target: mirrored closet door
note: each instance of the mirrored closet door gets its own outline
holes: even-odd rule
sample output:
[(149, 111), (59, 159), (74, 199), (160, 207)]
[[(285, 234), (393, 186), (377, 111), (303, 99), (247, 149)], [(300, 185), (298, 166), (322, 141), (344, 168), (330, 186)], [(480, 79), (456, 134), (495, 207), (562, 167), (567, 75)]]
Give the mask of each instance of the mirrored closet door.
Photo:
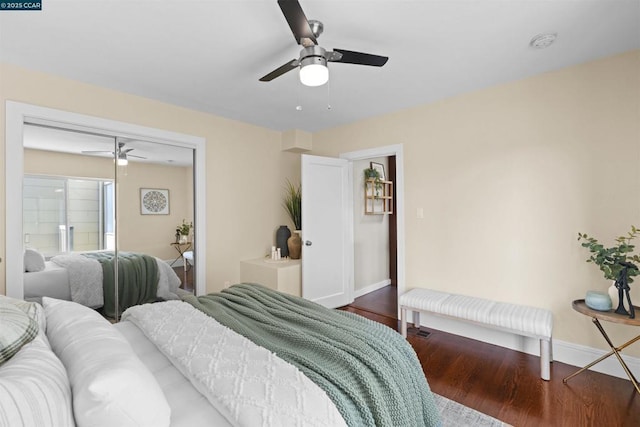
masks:
[(85, 129), (71, 129), (44, 123), (25, 123), (23, 135), (24, 151), (23, 202), (23, 242), (25, 251), (24, 296), (28, 299), (36, 299), (46, 296), (72, 300), (99, 310), (107, 317), (117, 319), (123, 310), (132, 305), (179, 297), (180, 293), (191, 292), (195, 289), (194, 188), (194, 149), (149, 140), (128, 138)]

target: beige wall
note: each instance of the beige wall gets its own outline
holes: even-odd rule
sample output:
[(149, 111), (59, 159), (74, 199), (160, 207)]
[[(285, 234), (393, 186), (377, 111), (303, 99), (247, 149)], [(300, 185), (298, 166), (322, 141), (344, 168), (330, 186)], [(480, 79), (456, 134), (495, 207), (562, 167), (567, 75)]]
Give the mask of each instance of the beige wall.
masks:
[[(588, 289), (606, 290), (609, 285), (595, 266), (585, 263), (588, 253), (576, 240), (578, 232), (586, 232), (612, 244), (613, 238), (628, 231), (632, 223), (640, 227), (640, 51), (629, 53), (503, 85), (315, 134), (313, 138), (314, 154), (331, 155), (367, 148), (402, 143), (404, 147), (406, 227), (406, 288), (424, 287), (549, 308), (554, 312), (554, 334), (558, 339), (604, 349), (602, 340), (588, 318), (572, 311), (570, 301), (583, 297)], [(607, 324), (617, 339), (629, 338), (638, 332), (632, 328)], [(640, 279), (632, 285), (632, 299), (640, 306)], [(424, 208), (424, 219), (416, 219), (417, 208)], [(640, 355), (640, 348), (634, 348), (629, 354)]]
[(364, 215), (364, 170), (370, 167), (371, 161), (383, 164), (388, 172), (387, 158), (372, 158), (370, 159), (354, 161), (352, 166), (354, 175), (353, 183), (354, 211), (354, 287), (356, 291), (390, 279), (389, 264), (389, 215)]
[[(602, 349), (602, 340), (587, 318), (572, 311), (569, 303), (592, 289), (605, 290), (608, 286), (595, 267), (584, 262), (588, 253), (575, 241), (578, 231), (590, 233), (609, 243), (633, 223), (640, 226), (640, 55), (637, 51), (499, 86), (323, 132), (313, 135), (314, 154), (327, 155), (392, 144), (404, 144), (406, 231), (406, 287), (428, 287), (550, 308), (554, 312), (555, 338)], [(280, 133), (198, 112), (3, 64), (0, 68), (0, 118), (5, 116), (5, 100), (24, 102), (205, 137), (207, 141), (207, 290), (219, 290), (225, 280), (239, 280), (239, 260), (259, 257), (269, 249), (277, 225), (290, 224), (279, 203), (285, 176), (296, 180), (299, 173), (299, 155), (280, 152)], [(609, 324), (616, 339), (630, 338), (635, 330)], [(4, 121), (0, 121), (0, 160), (4, 166)], [(640, 303), (640, 280), (632, 285), (632, 299)], [(0, 293), (4, 293), (4, 264), (0, 264)], [(4, 187), (0, 188), (0, 213), (5, 209)], [(424, 208), (425, 219), (416, 219), (416, 208)], [(629, 354), (640, 356), (640, 349), (630, 347)], [(0, 228), (0, 241), (5, 241), (5, 230)]]
[[(192, 168), (134, 162), (130, 161), (124, 174), (122, 168), (118, 173), (118, 228), (118, 249), (126, 251), (143, 252), (167, 260), (174, 260), (178, 254), (169, 244), (175, 240), (175, 229), (184, 220), (193, 221), (193, 185)], [(84, 156), (37, 150), (25, 150), (24, 173), (54, 176), (64, 176), (80, 178), (89, 178), (114, 179), (115, 171), (113, 160), (98, 157)], [(169, 190), (169, 215), (142, 215), (140, 208), (140, 188), (157, 188)]]
[[(274, 241), (275, 230), (279, 224), (286, 224), (288, 220), (280, 202), (285, 178), (298, 179), (300, 162), (299, 155), (281, 152), (281, 136), (278, 132), (135, 96), (5, 64), (0, 64), (0, 117), (5, 117), (5, 101), (10, 100), (89, 115), (198, 136), (206, 138), (207, 216), (207, 261), (205, 265), (208, 291), (220, 290), (226, 281), (233, 283), (239, 281), (239, 260), (259, 257), (266, 253)], [(0, 119), (0, 162), (4, 181), (5, 121)], [(0, 189), (0, 220), (4, 224), (5, 190), (3, 185)], [(5, 293), (5, 264), (0, 262), (0, 294)], [(0, 227), (0, 241), (5, 242), (5, 229)], [(0, 255), (4, 260), (6, 247), (2, 244)]]

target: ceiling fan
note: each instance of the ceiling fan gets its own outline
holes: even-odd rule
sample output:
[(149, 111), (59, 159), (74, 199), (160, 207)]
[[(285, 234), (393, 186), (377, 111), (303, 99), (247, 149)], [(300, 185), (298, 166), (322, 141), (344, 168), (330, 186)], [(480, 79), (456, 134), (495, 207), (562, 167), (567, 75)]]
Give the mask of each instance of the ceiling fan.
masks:
[(300, 66), (299, 80), (306, 86), (319, 86), (325, 84), (328, 80), (328, 73), (327, 62), (337, 62), (381, 67), (388, 61), (388, 57), (340, 49), (328, 51), (318, 45), (317, 39), (323, 31), (323, 23), (316, 20), (307, 20), (298, 0), (278, 0), (279, 5), (289, 25), (297, 43), (303, 47), (298, 58), (286, 63), (259, 79), (261, 81), (268, 82)]
[(141, 159), (147, 159), (145, 157), (129, 154), (127, 154), (135, 149), (133, 148), (129, 148), (125, 149), (125, 142), (118, 142), (118, 146), (117, 153), (113, 151), (107, 151), (103, 150), (91, 151), (83, 150), (82, 153), (88, 154), (109, 153), (117, 157), (117, 164), (120, 166), (126, 166), (128, 163), (128, 157), (140, 158)]

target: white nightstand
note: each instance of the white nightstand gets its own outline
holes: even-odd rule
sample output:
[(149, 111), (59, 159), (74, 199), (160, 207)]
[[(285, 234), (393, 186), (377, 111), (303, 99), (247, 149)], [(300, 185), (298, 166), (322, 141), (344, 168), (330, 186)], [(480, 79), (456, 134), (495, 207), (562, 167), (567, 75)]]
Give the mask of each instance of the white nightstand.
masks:
[(267, 258), (251, 259), (240, 262), (240, 278), (241, 282), (261, 284), (269, 288), (290, 294), (296, 296), (301, 296), (301, 264), (300, 260), (288, 260), (273, 261)]

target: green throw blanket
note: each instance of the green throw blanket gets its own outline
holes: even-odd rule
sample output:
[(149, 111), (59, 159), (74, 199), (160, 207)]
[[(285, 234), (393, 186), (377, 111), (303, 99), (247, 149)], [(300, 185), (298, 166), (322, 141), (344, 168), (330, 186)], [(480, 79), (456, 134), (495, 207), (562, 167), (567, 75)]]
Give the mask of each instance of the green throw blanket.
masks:
[[(148, 255), (128, 252), (118, 252), (118, 313), (122, 314), (124, 310), (132, 306), (156, 301), (158, 278), (158, 269), (156, 259)], [(104, 316), (115, 318), (115, 283), (114, 252), (92, 252), (83, 254), (84, 256), (98, 260), (101, 264), (103, 270)]]
[(411, 427), (440, 425), (440, 416), (419, 361), (413, 349), (401, 335), (386, 326), (349, 312), (328, 309), (310, 301), (271, 290), (259, 285), (239, 284), (218, 293), (199, 297), (187, 296), (184, 300), (255, 343), (274, 352), (281, 358), (294, 365), (325, 391), (332, 400), (349, 426), (376, 426)]

